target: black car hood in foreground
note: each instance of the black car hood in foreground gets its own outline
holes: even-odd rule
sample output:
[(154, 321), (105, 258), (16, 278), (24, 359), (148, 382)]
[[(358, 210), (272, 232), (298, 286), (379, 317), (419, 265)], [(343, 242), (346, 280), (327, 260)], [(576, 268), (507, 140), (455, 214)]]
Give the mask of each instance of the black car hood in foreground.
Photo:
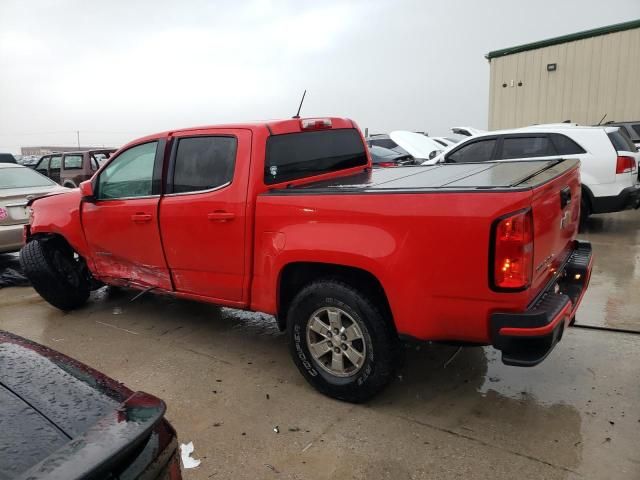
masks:
[(175, 432), (163, 418), (166, 407), (163, 402), (155, 397), (141, 392), (135, 393), (122, 385), (92, 369), (55, 351), (8, 333), (0, 331), (0, 479), (28, 478), (32, 479), (135, 478), (142, 474), (153, 478), (165, 468), (176, 452)]

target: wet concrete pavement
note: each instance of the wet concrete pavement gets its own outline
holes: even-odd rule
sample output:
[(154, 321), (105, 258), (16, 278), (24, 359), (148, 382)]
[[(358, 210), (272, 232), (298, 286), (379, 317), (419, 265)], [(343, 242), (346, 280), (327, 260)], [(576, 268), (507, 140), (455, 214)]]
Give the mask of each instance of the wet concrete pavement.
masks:
[[(133, 292), (106, 289), (96, 292), (86, 307), (66, 315), (47, 305), (30, 287), (0, 289), (0, 327), (64, 352), (131, 386), (158, 395), (168, 403), (168, 416), (183, 442), (193, 441), (202, 466), (182, 473), (186, 479), (231, 478), (315, 479), (528, 478), (563, 479), (589, 478), (640, 479), (640, 335), (573, 328), (567, 331), (561, 343), (541, 365), (527, 370), (503, 366), (492, 348), (466, 348), (451, 360), (456, 348), (444, 346), (407, 347), (407, 361), (399, 376), (385, 392), (368, 404), (354, 406), (322, 397), (306, 384), (289, 359), (284, 335), (278, 332), (271, 317), (150, 295), (130, 303)], [(583, 237), (592, 241), (597, 258), (591, 287), (578, 314), (578, 323), (640, 330), (640, 279), (640, 212), (629, 212), (592, 219)]]

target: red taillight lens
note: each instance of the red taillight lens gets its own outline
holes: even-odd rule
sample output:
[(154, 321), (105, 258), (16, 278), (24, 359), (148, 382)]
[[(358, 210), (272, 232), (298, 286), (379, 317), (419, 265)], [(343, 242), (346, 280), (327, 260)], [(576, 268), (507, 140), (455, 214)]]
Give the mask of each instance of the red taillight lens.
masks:
[(618, 156), (616, 166), (616, 174), (631, 173), (636, 172), (636, 162), (634, 158), (629, 156)]
[(493, 234), (494, 242), (493, 287), (500, 289), (524, 289), (531, 283), (533, 255), (533, 228), (531, 210), (527, 211), (515, 214), (500, 220), (494, 224), (494, 230)]
[(375, 166), (382, 167), (395, 167), (397, 164), (394, 162), (381, 162), (376, 164), (375, 165)]
[(301, 119), (301, 129), (305, 130), (331, 129), (332, 125), (331, 119), (327, 118), (311, 118), (307, 119)]

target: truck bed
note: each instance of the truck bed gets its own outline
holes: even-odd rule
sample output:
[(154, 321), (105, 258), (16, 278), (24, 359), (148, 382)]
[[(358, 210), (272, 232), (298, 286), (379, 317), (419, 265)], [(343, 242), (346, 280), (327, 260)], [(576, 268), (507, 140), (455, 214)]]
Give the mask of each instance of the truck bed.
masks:
[(510, 161), (457, 164), (442, 164), (430, 166), (423, 166), (375, 169), (348, 176), (270, 191), (271, 194), (301, 194), (390, 193), (409, 193), (428, 192), (437, 190), (458, 191), (488, 190), (499, 191), (529, 190), (545, 183), (577, 165), (578, 160), (551, 159), (553, 160)]

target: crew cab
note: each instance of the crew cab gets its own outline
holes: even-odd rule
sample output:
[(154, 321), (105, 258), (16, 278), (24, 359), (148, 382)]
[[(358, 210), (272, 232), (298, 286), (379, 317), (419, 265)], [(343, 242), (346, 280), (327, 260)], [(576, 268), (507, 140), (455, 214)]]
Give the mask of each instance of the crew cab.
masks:
[(275, 315), (279, 327), (288, 333), (291, 354), (302, 375), (321, 392), (345, 401), (360, 402), (372, 397), (391, 380), (400, 352), (400, 340), (437, 341), (496, 346), (507, 365), (534, 366), (548, 355), (572, 321), (592, 272), (590, 243), (576, 241), (581, 192), (578, 160), (561, 158), (524, 162), (489, 162), (374, 169), (361, 132), (351, 120), (340, 118), (296, 118), (287, 120), (182, 129), (144, 137), (121, 148), (79, 189), (33, 201), (20, 258), (26, 275), (44, 300), (65, 311), (85, 304), (90, 291), (106, 283)]

